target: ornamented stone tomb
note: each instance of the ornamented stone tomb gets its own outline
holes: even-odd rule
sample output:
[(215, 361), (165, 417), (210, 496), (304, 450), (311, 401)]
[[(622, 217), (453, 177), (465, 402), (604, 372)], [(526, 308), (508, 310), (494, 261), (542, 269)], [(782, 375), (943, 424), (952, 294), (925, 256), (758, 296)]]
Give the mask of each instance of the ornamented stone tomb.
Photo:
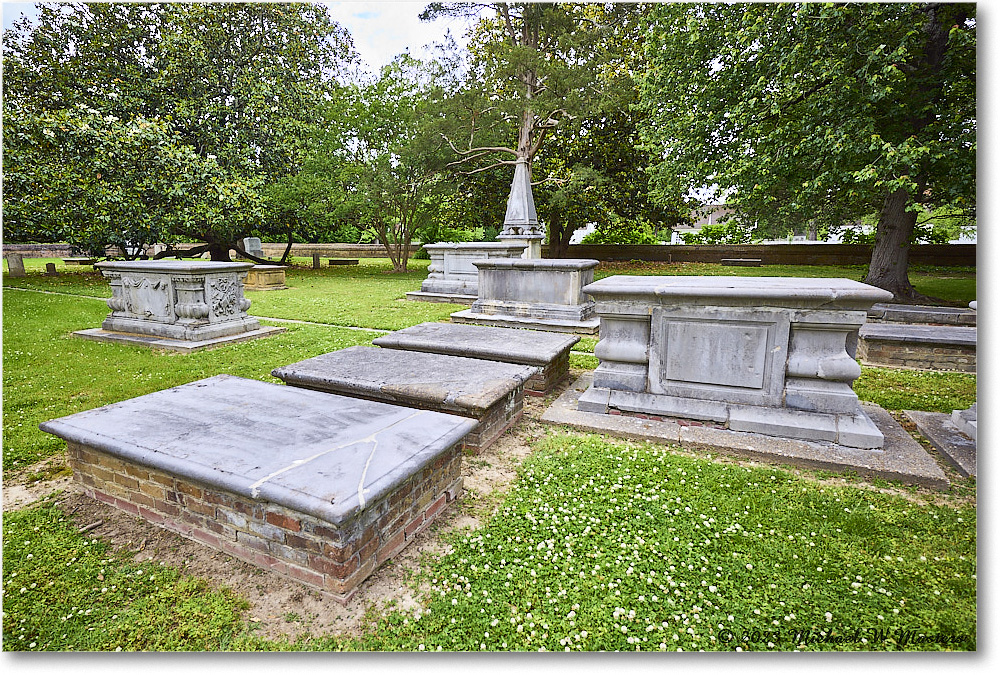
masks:
[(451, 317), (454, 322), (588, 334), (597, 333), (600, 320), (595, 316), (594, 301), (584, 293), (583, 287), (592, 282), (594, 271), (599, 261), (590, 259), (520, 259), (516, 260), (482, 260), (472, 262), (479, 269), (479, 296), (470, 309), (454, 313)]
[(461, 490), (462, 439), (477, 425), (472, 419), (228, 376), (218, 376), (43, 423), (40, 428), (66, 440), (69, 463), (89, 496), (253, 564), (327, 591), (345, 604), (365, 578), (408, 544)]
[(421, 285), (421, 291), (407, 293), (407, 299), (437, 302), (448, 302), (472, 304), (478, 297), (479, 272), (472, 262), (477, 260), (498, 259), (516, 259), (521, 257), (525, 250), (525, 243), (493, 242), (428, 243), (423, 247), (431, 257), (427, 278)]
[(437, 354), (357, 346), (325, 354), (273, 370), (271, 374), (289, 385), (459, 415), (477, 420), (480, 424), (464, 438), (466, 447), (474, 453), (486, 448), (506, 430), (520, 419), (523, 409), (524, 383), (537, 371), (534, 367)]
[(393, 332), (373, 340), (373, 344), (383, 348), (450, 355), (536, 367), (538, 372), (524, 384), (526, 394), (539, 396), (547, 394), (569, 374), (570, 350), (580, 340), (578, 336), (550, 332), (464, 324), (428, 322)]
[(583, 292), (594, 297), (601, 326), (595, 354), (600, 360), (591, 386), (579, 400), (579, 410), (595, 412), (619, 411), (714, 421), (729, 429), (811, 441), (826, 441), (854, 448), (881, 448), (884, 436), (860, 407), (851, 383), (862, 373), (854, 357), (858, 332), (872, 303), (891, 298), (886, 291), (846, 279), (613, 276), (583, 287)]
[(103, 322), (101, 328), (78, 331), (74, 335), (94, 340), (145, 345), (170, 350), (188, 352), (225, 343), (252, 339), (284, 331), (277, 327), (261, 327), (258, 320), (246, 314), (251, 302), (243, 296), (243, 281), (252, 264), (203, 261), (131, 261), (127, 262), (102, 262), (95, 265), (109, 281), (113, 296), (106, 302), (112, 311)]
[(247, 271), (247, 276), (244, 285), (245, 290), (259, 291), (278, 290), (287, 289), (285, 275), (286, 267), (278, 265), (255, 265)]

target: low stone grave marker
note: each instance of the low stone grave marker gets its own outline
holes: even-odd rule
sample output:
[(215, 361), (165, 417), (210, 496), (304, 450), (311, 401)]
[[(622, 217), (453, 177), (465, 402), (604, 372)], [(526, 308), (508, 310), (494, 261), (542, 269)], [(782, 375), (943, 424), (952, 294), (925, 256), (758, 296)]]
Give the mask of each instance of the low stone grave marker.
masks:
[(328, 266), (344, 266), (359, 265), (359, 259), (337, 258), (328, 259)]
[(525, 394), (540, 396), (546, 394), (568, 376), (571, 349), (580, 340), (578, 336), (552, 332), (463, 324), (428, 322), (393, 332), (373, 340), (373, 344), (384, 348), (442, 354), (531, 366), (539, 370), (525, 385)]
[(249, 237), (242, 240), (244, 250), (245, 252), (258, 258), (264, 258), (264, 253), (261, 240), (257, 237)]
[(272, 375), (290, 385), (464, 416), (477, 420), (480, 425), (465, 438), (465, 445), (474, 454), (489, 446), (507, 429), (518, 421), (522, 415), (524, 383), (537, 371), (532, 367), (437, 354), (357, 346), (325, 354), (273, 370)]
[(11, 277), (25, 277), (26, 274), (23, 262), (23, 256), (20, 254), (8, 254), (4, 256), (7, 261), (8, 273)]
[(59, 274), (56, 268), (55, 263), (50, 262), (45, 264), (45, 276), (58, 276)]
[(721, 260), (721, 264), (724, 266), (758, 267), (762, 265), (762, 260), (758, 258), (725, 258)]
[(243, 287), (247, 290), (259, 291), (282, 290), (289, 288), (286, 284), (286, 267), (278, 265), (255, 265), (247, 271), (247, 277)]
[(67, 441), (67, 456), (76, 478), (89, 496), (250, 563), (323, 590), (346, 604), (366, 577), (415, 538), (462, 490), (462, 440), (477, 424), (467, 418), (229, 376), (218, 376), (42, 423), (41, 428)]
[(937, 370), (975, 373), (977, 369), (977, 328), (973, 326), (944, 325), (940, 326), (897, 323), (872, 323), (864, 326), (860, 331), (857, 355), (864, 365), (906, 368), (921, 370)]

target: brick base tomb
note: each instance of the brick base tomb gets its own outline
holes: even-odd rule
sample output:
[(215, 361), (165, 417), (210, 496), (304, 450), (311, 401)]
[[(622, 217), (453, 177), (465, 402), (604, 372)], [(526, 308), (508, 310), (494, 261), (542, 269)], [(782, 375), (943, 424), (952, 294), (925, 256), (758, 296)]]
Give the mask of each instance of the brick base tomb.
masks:
[(977, 328), (973, 326), (945, 326), (915, 325), (896, 323), (879, 323), (865, 326), (861, 329), (857, 355), (864, 365), (924, 370), (938, 370), (976, 373), (977, 368)]
[(523, 409), (524, 383), (537, 371), (533, 367), (436, 354), (358, 346), (325, 354), (273, 370), (272, 375), (291, 385), (327, 392), (459, 415), (474, 419), (480, 424), (464, 438), (465, 448), (474, 453), (484, 450), (520, 419)]
[(403, 549), (461, 490), (461, 440), (476, 424), (464, 418), (227, 376), (219, 376), (43, 423), (40, 428), (67, 440), (69, 462), (88, 495), (238, 558), (325, 591), (345, 604), (374, 569)]
[(477, 325), (428, 322), (393, 332), (373, 340), (373, 344), (385, 348), (442, 354), (531, 366), (539, 370), (524, 384), (525, 394), (540, 396), (548, 393), (569, 375), (570, 350), (581, 339), (574, 335), (559, 333)]

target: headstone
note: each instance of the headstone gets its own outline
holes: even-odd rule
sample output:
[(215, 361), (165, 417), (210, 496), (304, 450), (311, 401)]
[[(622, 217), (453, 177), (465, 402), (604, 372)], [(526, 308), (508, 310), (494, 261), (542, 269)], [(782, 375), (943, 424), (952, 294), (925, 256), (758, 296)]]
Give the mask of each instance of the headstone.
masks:
[(230, 342), (247, 340), (284, 331), (283, 327), (261, 327), (258, 321), (246, 313), (250, 305), (243, 292), (243, 280), (252, 264), (203, 261), (161, 261), (100, 262), (96, 266), (108, 280), (112, 291), (112, 297), (106, 301), (112, 312), (104, 320), (101, 328), (78, 331), (74, 335), (95, 340), (144, 345), (158, 348), (187, 352)]
[(244, 251), (249, 254), (259, 258), (263, 258), (264, 254), (260, 238), (256, 237), (247, 237), (242, 240)]
[(13, 253), (5, 256), (8, 266), (8, 272), (11, 277), (25, 277), (26, 274), (23, 262), (23, 258), (21, 254)]
[(59, 273), (57, 272), (55, 263), (50, 262), (46, 263), (45, 274), (47, 276), (58, 276)]
[(885, 438), (861, 408), (851, 385), (862, 371), (848, 350), (873, 303), (891, 298), (889, 292), (846, 279), (612, 276), (586, 286), (582, 291), (594, 297), (601, 324), (601, 339), (593, 351), (600, 361), (590, 389), (580, 398), (580, 410), (595, 412), (619, 411), (712, 421), (732, 430), (836, 444), (856, 448), (880, 448)]
[(467, 447), (473, 454), (485, 449), (522, 416), (524, 383), (537, 372), (534, 367), (429, 353), (356, 346), (315, 357), (273, 370), (272, 375), (291, 385), (332, 393), (459, 415), (477, 420), (480, 425), (464, 439)]
[(466, 418), (253, 380), (221, 375), (42, 423), (42, 430), (67, 440), (68, 461), (86, 494), (221, 551), (324, 591), (346, 603), (368, 575), (412, 541), (462, 490), (462, 440), (477, 424)]
[(312, 269), (320, 269), (321, 265), (320, 264), (320, 254), (314, 253), (312, 256)]

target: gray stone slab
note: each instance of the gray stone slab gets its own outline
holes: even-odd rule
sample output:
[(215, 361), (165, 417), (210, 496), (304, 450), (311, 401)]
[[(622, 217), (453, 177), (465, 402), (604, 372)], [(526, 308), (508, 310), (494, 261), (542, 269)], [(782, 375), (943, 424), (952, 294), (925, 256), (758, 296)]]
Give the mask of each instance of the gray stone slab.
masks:
[(600, 319), (596, 318), (579, 321), (552, 319), (543, 319), (506, 315), (477, 313), (469, 309), (450, 314), (452, 322), (538, 331), (548, 331), (586, 335), (593, 335), (598, 334), (600, 326)]
[(888, 342), (910, 342), (914, 343), (965, 346), (975, 346), (977, 342), (977, 328), (964, 326), (943, 326), (917, 325), (897, 323), (870, 323), (865, 325), (860, 329), (859, 336), (861, 340), (876, 340)]
[(285, 332), (287, 328), (264, 326), (254, 330), (243, 333), (204, 340), (187, 340), (168, 338), (150, 335), (123, 333), (105, 330), (101, 328), (88, 329), (72, 332), (75, 336), (94, 341), (127, 345), (141, 346), (185, 354), (247, 341), (259, 338), (266, 337)]
[(93, 447), (140, 464), (256, 500), (272, 502), (339, 525), (434, 461), (476, 427), (476, 422), (463, 417), (222, 375), (42, 423), (39, 428), (67, 440)]
[(973, 440), (977, 442), (977, 403), (973, 403), (968, 409), (962, 410), (953, 410), (951, 417), (952, 423), (957, 427), (959, 431)]
[(274, 369), (272, 375), (291, 385), (346, 395), (373, 398), (403, 405), (412, 405), (476, 418), (480, 418), (491, 407), (522, 388), (524, 383), (537, 372), (535, 367), (422, 352), (355, 346), (315, 357)]
[(573, 347), (580, 340), (578, 336), (549, 332), (463, 324), (428, 322), (393, 332), (373, 340), (373, 344), (386, 348), (435, 353), (534, 366), (543, 368)]
[(406, 299), (413, 301), (433, 302), (446, 303), (465, 305), (472, 305), (478, 297), (475, 295), (444, 293), (435, 293), (418, 291), (416, 292), (410, 292), (406, 293)]
[(886, 412), (874, 404), (862, 403), (862, 409), (884, 435), (885, 441), (882, 450), (866, 450), (841, 446), (831, 443), (785, 439), (759, 434), (698, 426), (683, 426), (669, 420), (660, 421), (577, 410), (578, 400), (590, 387), (594, 376), (589, 373), (581, 377), (556, 400), (541, 417), (542, 422), (569, 426), (591, 432), (666, 443), (679, 443), (685, 447), (699, 447), (773, 463), (836, 471), (853, 471), (864, 477), (876, 477), (944, 490), (950, 485), (944, 473), (931, 456)]
[(869, 318), (875, 321), (896, 322), (915, 324), (942, 324), (966, 326), (974, 326), (978, 323), (975, 308), (963, 308), (917, 305), (912, 305), (877, 303), (868, 312)]
[(922, 411), (904, 411), (905, 416), (914, 423), (920, 432), (944, 458), (958, 470), (965, 477), (975, 477), (977, 473), (977, 446), (976, 441), (960, 431), (948, 414)]

